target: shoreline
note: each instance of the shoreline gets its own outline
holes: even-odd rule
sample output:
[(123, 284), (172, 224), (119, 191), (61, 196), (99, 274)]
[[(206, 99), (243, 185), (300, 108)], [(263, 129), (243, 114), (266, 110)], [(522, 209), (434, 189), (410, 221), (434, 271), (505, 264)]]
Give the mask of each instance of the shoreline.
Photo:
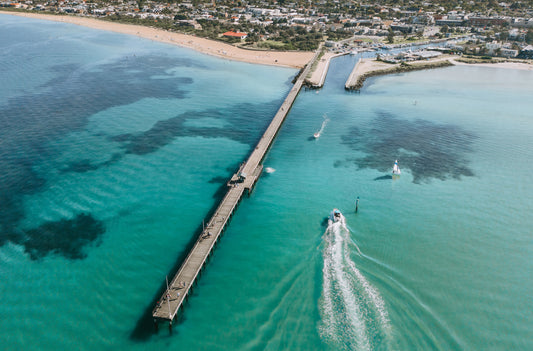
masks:
[(480, 67), (485, 67), (498, 68), (511, 69), (524, 70), (533, 71), (533, 63), (517, 62), (509, 61), (489, 63), (490, 62), (484, 63), (477, 62), (471, 63), (458, 61), (453, 58), (449, 60), (455, 65), (469, 66)]
[[(230, 60), (249, 63), (301, 69), (313, 58), (315, 52), (293, 51), (274, 51), (270, 50), (262, 51), (239, 48), (229, 44), (185, 34), (168, 31), (151, 27), (106, 21), (93, 18), (68, 15), (42, 14), (37, 13), (5, 11), (0, 10), (0, 14), (72, 24), (90, 28), (129, 35), (186, 48), (201, 53)], [(448, 57), (450, 65), (466, 65), (476, 67), (487, 67), (526, 70), (533, 70), (533, 64), (508, 61), (491, 63), (482, 63), (478, 62), (468, 63), (455, 60), (461, 56)], [(356, 75), (364, 81), (369, 75), (380, 75), (399, 72), (395, 70), (388, 71), (369, 63), (369, 59), (363, 59)], [(309, 77), (306, 84), (318, 81), (319, 77)], [(362, 86), (362, 81), (357, 84), (352, 83), (351, 88), (345, 87), (350, 90), (354, 89), (354, 85), (361, 85), (356, 90)], [(313, 74), (321, 71), (324, 67), (316, 67)], [(327, 61), (337, 55), (330, 54)], [(433, 67), (417, 68), (418, 69), (427, 69)], [(377, 71), (371, 73), (368, 71)]]
[(56, 15), (21, 12), (4, 11), (0, 10), (0, 14), (16, 16), (50, 21), (73, 24), (99, 30), (103, 30), (118, 33), (135, 36), (163, 43), (170, 44), (194, 50), (201, 53), (231, 60), (250, 63), (293, 68), (302, 68), (313, 58), (314, 52), (265, 51), (261, 51), (242, 49), (228, 44), (194, 36), (143, 26), (104, 21), (93, 18), (63, 15)]

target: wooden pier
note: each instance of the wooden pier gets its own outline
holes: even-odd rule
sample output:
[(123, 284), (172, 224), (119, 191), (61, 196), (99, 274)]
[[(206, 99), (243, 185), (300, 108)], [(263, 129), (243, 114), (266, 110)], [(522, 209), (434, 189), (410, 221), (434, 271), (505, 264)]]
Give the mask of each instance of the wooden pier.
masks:
[(227, 183), (228, 190), (214, 213), (205, 226), (176, 274), (168, 283), (168, 287), (163, 293), (152, 312), (155, 324), (159, 321), (167, 321), (171, 324), (182, 306), (203, 267), (224, 230), (228, 224), (244, 194), (250, 194), (262, 171), (262, 162), (295, 100), (312, 65), (319, 55), (319, 49), (301, 73), (268, 127), (247, 160), (240, 167)]

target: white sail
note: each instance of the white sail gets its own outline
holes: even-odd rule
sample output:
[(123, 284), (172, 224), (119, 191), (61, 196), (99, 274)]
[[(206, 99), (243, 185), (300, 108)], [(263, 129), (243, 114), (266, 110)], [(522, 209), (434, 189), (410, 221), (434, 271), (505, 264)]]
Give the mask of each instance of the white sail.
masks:
[(397, 175), (401, 174), (401, 171), (398, 165), (398, 161), (396, 160), (393, 167), (393, 174), (397, 174)]

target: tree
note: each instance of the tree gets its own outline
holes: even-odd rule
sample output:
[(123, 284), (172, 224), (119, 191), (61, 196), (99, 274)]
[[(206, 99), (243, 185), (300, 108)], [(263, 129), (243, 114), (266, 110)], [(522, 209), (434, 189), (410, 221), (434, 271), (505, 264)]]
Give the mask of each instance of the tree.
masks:
[(387, 40), (389, 44), (395, 43), (394, 42), (394, 33), (392, 29), (393, 28), (389, 28), (388, 34), (387, 36)]
[(526, 33), (525, 40), (528, 44), (533, 44), (533, 29), (528, 29), (528, 32)]
[(509, 38), (509, 32), (504, 30), (502, 30), (499, 34), (498, 36), (500, 40), (505, 41)]

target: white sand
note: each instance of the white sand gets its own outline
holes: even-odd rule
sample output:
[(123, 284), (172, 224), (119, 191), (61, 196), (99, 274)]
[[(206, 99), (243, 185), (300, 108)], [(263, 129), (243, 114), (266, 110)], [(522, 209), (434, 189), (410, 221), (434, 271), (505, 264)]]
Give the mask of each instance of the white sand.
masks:
[(533, 70), (533, 62), (531, 63), (512, 62), (490, 63), (469, 63), (459, 62), (455, 60), (451, 60), (452, 63), (456, 65), (462, 65), (482, 67), (503, 68), (509, 69), (528, 70)]

